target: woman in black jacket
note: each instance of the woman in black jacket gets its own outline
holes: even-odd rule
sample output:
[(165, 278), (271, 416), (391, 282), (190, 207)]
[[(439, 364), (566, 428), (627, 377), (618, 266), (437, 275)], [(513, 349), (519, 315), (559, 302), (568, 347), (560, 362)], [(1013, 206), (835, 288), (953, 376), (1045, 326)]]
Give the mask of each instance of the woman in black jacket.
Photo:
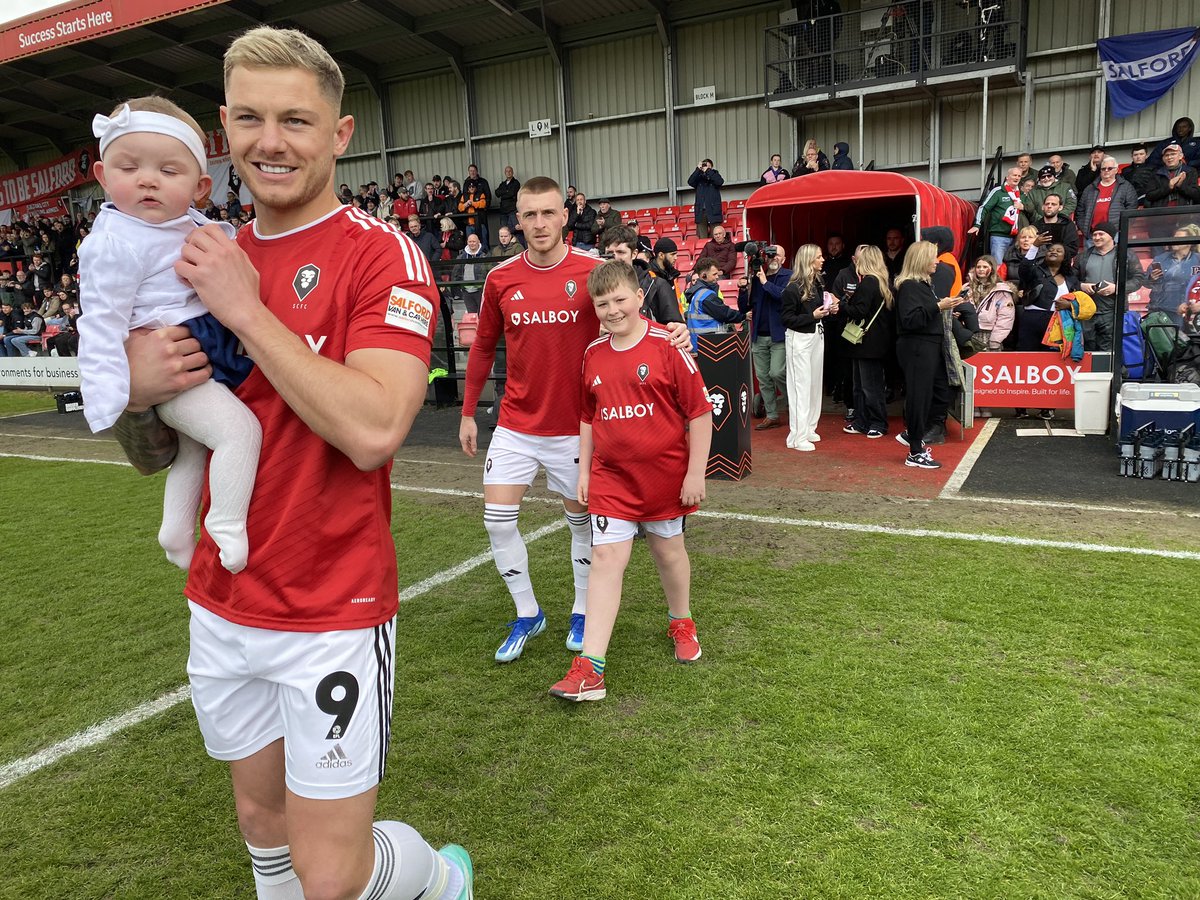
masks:
[(897, 438), (910, 447), (904, 465), (926, 469), (941, 468), (922, 441), (934, 403), (940, 408), (949, 404), (950, 390), (943, 353), (944, 332), (942, 311), (950, 309), (959, 301), (954, 297), (938, 298), (932, 286), (931, 277), (938, 265), (938, 250), (936, 244), (918, 240), (907, 248), (901, 272), (896, 281), (897, 356), (906, 378), (905, 419), (906, 431)]
[[(1019, 267), (1022, 309), (1018, 321), (1017, 352), (1056, 351), (1057, 348), (1043, 344), (1042, 339), (1055, 309), (1070, 302), (1061, 299), (1080, 288), (1080, 281), (1072, 271), (1062, 242), (1046, 245), (1044, 259), (1026, 258), (1021, 260)], [(1054, 417), (1052, 411), (1047, 408), (1041, 410), (1040, 417), (1046, 421)], [(1016, 418), (1028, 418), (1026, 408), (1015, 408)]]
[(887, 270), (880, 249), (871, 245), (860, 245), (855, 252), (855, 266), (859, 279), (857, 290), (847, 299), (845, 312), (849, 320), (859, 322), (866, 330), (860, 343), (848, 347), (853, 364), (854, 377), (853, 418), (842, 430), (849, 434), (863, 434), (872, 439), (884, 436), (888, 430), (885, 376), (885, 361), (894, 347), (893, 298), (888, 282)]

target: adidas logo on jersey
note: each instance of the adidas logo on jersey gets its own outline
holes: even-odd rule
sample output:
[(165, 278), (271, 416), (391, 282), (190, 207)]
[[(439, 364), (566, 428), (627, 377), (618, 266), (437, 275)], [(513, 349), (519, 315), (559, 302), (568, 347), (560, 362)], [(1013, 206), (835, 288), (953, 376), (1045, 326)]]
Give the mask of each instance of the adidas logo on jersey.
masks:
[(344, 752), (339, 743), (316, 762), (315, 767), (319, 769), (333, 769), (350, 767), (354, 764)]
[(522, 291), (518, 289), (510, 296), (509, 301), (510, 302), (520, 301), (525, 299)]
[(597, 375), (592, 383), (593, 387), (602, 385), (601, 379), (599, 375)]

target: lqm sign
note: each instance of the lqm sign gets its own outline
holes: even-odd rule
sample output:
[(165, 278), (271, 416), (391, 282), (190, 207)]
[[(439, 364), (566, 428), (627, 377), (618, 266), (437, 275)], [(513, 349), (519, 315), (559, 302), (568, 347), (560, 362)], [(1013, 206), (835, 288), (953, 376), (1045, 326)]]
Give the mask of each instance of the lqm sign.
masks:
[(976, 370), (974, 382), (974, 403), (976, 407), (1030, 407), (1059, 409), (1074, 408), (1075, 374), (1092, 372), (1092, 354), (1087, 352), (1079, 362), (1061, 356), (1056, 352), (990, 352), (973, 355), (968, 364)]

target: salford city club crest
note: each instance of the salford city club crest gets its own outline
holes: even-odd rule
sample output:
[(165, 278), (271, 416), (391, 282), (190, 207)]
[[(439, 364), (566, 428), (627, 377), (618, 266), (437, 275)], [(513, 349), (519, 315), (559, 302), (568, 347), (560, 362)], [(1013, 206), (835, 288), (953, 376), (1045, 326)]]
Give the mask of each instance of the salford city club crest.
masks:
[(713, 404), (712, 417), (714, 430), (720, 430), (726, 422), (732, 410), (732, 405), (728, 392), (723, 388), (718, 386), (711, 389), (708, 394), (709, 401)]
[(573, 280), (568, 280), (565, 284), (565, 290), (568, 297), (569, 298), (573, 299), (577, 291), (577, 283)]
[(644, 383), (649, 375), (649, 368), (647, 364), (643, 363), (638, 366), (636, 372), (640, 381)]
[(595, 519), (595, 524), (599, 531), (603, 533), (606, 532), (609, 521), (604, 515), (598, 515)]
[(299, 268), (293, 280), (293, 287), (299, 300), (303, 302), (319, 283), (320, 268), (313, 264), (306, 264)]

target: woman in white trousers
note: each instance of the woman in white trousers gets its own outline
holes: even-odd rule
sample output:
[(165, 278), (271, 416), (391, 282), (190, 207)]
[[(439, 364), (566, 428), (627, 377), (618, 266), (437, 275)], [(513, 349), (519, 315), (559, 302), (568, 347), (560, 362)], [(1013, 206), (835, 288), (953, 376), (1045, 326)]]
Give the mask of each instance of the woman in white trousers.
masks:
[(786, 446), (799, 451), (813, 451), (820, 438), (816, 429), (821, 414), (824, 349), (822, 319), (837, 312), (837, 299), (825, 293), (821, 272), (824, 260), (821, 248), (814, 244), (805, 244), (798, 249), (795, 259), (794, 273), (782, 295), (782, 322), (787, 330), (785, 336), (787, 387), (789, 402), (789, 433)]

